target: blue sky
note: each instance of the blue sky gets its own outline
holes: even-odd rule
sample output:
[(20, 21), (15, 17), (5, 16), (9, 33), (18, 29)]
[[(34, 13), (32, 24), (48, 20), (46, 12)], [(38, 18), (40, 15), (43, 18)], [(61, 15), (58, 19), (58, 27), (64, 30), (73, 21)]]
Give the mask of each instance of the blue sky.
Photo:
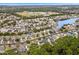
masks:
[(79, 3), (0, 3), (0, 5), (79, 5)]
[(76, 3), (74, 4), (79, 3), (79, 0), (0, 0), (0, 3)]

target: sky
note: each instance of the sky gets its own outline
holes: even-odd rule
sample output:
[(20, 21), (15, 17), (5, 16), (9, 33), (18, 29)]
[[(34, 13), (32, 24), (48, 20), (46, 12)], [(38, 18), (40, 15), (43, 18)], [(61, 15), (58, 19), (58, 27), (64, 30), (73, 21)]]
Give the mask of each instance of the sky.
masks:
[(13, 5), (11, 6), (15, 5), (13, 6), (22, 5), (79, 5), (79, 3), (0, 3), (0, 5), (11, 5), (9, 6)]
[(79, 0), (0, 0), (0, 3), (79, 3)]

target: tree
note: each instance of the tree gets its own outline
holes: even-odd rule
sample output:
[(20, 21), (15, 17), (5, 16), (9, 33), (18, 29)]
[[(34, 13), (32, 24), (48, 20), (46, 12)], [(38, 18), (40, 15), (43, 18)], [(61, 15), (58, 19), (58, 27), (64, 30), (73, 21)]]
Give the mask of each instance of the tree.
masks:
[(47, 55), (49, 53), (45, 52), (47, 51), (41, 48), (36, 44), (32, 44), (30, 47), (29, 52), (28, 50), (28, 54), (33, 55)]
[(48, 43), (47, 43), (43, 45), (42, 44), (41, 49), (44, 49), (50, 56), (52, 54), (53, 50), (53, 46)]
[(70, 36), (66, 36), (62, 38), (59, 38), (58, 41), (57, 39), (53, 45), (53, 50), (52, 54), (54, 54), (57, 55), (55, 54), (62, 55), (70, 55), (79, 54), (79, 39), (75, 37)]

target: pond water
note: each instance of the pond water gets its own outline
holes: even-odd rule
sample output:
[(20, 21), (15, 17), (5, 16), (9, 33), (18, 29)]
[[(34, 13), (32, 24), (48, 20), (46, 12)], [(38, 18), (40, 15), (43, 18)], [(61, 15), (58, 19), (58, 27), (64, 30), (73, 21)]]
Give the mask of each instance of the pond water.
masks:
[(60, 28), (66, 24), (74, 24), (76, 20), (79, 20), (79, 18), (70, 18), (72, 19), (68, 19), (60, 21), (57, 22), (58, 26), (58, 28)]

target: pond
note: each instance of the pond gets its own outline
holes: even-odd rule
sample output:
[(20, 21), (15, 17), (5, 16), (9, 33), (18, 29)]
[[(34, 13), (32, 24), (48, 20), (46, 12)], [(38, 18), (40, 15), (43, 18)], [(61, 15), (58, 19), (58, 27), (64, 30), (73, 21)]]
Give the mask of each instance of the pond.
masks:
[(79, 20), (79, 18), (70, 18), (72, 19), (68, 19), (60, 21), (57, 22), (58, 28), (60, 28), (66, 24), (74, 24), (76, 20)]

